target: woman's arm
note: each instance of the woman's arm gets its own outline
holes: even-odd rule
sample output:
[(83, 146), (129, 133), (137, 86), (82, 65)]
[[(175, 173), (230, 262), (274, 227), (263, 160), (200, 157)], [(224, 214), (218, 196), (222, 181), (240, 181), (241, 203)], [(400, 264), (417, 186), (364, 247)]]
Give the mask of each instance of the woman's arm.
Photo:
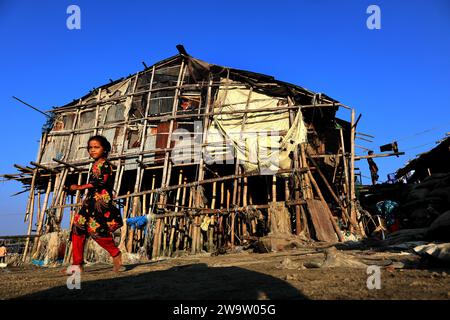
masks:
[(74, 184), (70, 186), (70, 191), (83, 190), (93, 188), (95, 187), (90, 183), (88, 184), (80, 185)]

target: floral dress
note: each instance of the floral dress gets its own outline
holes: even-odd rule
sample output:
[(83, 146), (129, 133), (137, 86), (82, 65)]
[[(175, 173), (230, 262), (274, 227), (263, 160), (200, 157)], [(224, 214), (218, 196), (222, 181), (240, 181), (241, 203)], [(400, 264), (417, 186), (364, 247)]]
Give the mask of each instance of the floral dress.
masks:
[(90, 177), (88, 183), (93, 185), (93, 188), (88, 189), (88, 194), (79, 212), (75, 215), (74, 219), (72, 233), (79, 235), (85, 235), (89, 234), (92, 238), (106, 237), (110, 237), (114, 231), (121, 227), (123, 224), (119, 209), (113, 204), (112, 199), (113, 179), (111, 165), (107, 160), (94, 163), (90, 172)]

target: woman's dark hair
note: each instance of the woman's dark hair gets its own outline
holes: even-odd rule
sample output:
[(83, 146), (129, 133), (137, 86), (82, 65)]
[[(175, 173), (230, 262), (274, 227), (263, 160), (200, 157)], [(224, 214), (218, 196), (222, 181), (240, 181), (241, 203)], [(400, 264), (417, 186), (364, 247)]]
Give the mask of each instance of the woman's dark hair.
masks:
[(90, 137), (87, 144), (87, 145), (89, 149), (89, 143), (94, 140), (99, 142), (104, 149), (106, 157), (108, 155), (111, 150), (111, 145), (107, 139), (103, 136), (99, 135), (95, 135), (95, 136)]

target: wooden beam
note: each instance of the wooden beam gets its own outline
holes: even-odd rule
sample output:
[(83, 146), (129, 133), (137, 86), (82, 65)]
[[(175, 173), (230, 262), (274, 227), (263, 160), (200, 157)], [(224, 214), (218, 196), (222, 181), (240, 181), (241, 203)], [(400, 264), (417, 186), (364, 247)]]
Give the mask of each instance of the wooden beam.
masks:
[(384, 157), (397, 156), (406, 154), (403, 152), (398, 152), (396, 153), (392, 153), (380, 154), (376, 154), (361, 156), (355, 156), (355, 160), (358, 160), (372, 158), (379, 158)]

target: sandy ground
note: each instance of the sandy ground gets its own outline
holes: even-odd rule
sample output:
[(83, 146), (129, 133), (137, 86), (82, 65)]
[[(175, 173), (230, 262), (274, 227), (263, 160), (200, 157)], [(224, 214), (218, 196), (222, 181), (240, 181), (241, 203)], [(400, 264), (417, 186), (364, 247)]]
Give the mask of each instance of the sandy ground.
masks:
[[(81, 290), (69, 290), (66, 284), (68, 276), (64, 274), (62, 267), (47, 268), (32, 266), (0, 268), (0, 280), (3, 285), (0, 289), (0, 299), (181, 299), (194, 300), (217, 299), (372, 299), (450, 299), (450, 267), (424, 265), (416, 255), (406, 252), (379, 252), (368, 250), (335, 250), (332, 258), (323, 248), (305, 247), (281, 252), (275, 252), (260, 254), (247, 251), (215, 256), (206, 254), (182, 257), (152, 262), (126, 265), (126, 271), (116, 274), (111, 271), (111, 265), (103, 264), (89, 265), (81, 276)], [(367, 265), (377, 265), (380, 269), (381, 288), (369, 290), (367, 286)]]

